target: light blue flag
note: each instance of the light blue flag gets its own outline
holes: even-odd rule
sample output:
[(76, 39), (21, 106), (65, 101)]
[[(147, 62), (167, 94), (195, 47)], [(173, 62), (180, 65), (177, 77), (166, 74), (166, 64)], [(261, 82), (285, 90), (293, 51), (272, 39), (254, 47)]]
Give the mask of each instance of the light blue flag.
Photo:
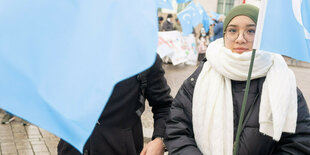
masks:
[(264, 0), (259, 16), (255, 41), (254, 46), (255, 49), (259, 49), (277, 53), (295, 58), (301, 60), (310, 62), (310, 0)]
[(207, 32), (209, 31), (210, 21), (209, 23), (210, 18), (207, 14), (203, 7), (199, 4), (201, 3), (197, 3), (196, 6), (201, 17), (200, 16), (201, 20), (200, 22), (202, 23), (205, 30)]
[(188, 6), (177, 15), (182, 27), (183, 35), (187, 35), (192, 33), (193, 29), (193, 27), (197, 26), (198, 24), (202, 22), (202, 16), (199, 11), (199, 10), (194, 2), (191, 2), (191, 3), (187, 5)]
[(205, 30), (207, 33), (209, 30), (210, 24), (210, 20), (213, 20), (211, 19), (210, 18), (205, 11), (203, 14), (203, 19), (202, 23)]
[(157, 38), (157, 6), (155, 1), (141, 0), (124, 1), (120, 0), (76, 0), (72, 1), (56, 0), (0, 0), (0, 107), (41, 127), (51, 132), (75, 146), (81, 152), (84, 144), (91, 133), (110, 95), (114, 85), (119, 81), (138, 73), (151, 66), (154, 62), (156, 54)]
[(203, 10), (201, 5), (197, 2), (197, 3), (192, 2), (186, 6), (188, 7), (186, 8), (190, 8), (192, 11), (192, 24), (193, 24), (192, 26), (194, 27), (201, 23), (202, 23), (203, 15)]
[(156, 1), (158, 8), (162, 8), (166, 9), (173, 10), (173, 8), (171, 0), (156, 0)]
[(180, 3), (185, 3), (190, 1), (192, 0), (178, 0), (175, 2)]
[(183, 35), (187, 35), (192, 33), (193, 32), (192, 15), (192, 10), (188, 8), (187, 8), (183, 10), (178, 14), (177, 15), (177, 16), (181, 24), (182, 30)]

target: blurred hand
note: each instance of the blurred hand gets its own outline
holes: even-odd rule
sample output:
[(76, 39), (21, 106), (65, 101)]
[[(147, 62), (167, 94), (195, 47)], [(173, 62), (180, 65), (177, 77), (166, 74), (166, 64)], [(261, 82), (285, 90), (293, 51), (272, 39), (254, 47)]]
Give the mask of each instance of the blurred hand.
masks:
[(143, 149), (140, 154), (141, 155), (163, 155), (164, 153), (164, 148), (163, 141), (159, 138), (155, 138), (155, 139), (147, 144)]

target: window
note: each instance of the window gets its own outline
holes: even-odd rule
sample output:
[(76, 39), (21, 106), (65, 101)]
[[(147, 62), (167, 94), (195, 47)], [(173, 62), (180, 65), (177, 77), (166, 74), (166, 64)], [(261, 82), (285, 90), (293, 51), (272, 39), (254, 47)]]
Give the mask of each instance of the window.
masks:
[(184, 3), (179, 3), (178, 6), (177, 13), (181, 12), (191, 1)]
[(224, 14), (225, 15), (231, 10), (234, 5), (234, 0), (218, 0), (217, 12), (220, 14)]

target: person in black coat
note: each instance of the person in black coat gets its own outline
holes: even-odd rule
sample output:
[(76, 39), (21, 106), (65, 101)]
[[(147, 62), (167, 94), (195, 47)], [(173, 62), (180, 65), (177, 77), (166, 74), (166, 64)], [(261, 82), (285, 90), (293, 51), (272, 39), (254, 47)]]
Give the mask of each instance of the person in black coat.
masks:
[(172, 20), (173, 17), (172, 14), (168, 14), (166, 21), (163, 23), (162, 30), (165, 31), (173, 31), (174, 29), (173, 30), (174, 26)]
[(244, 120), (241, 126), (242, 130), (239, 143), (235, 143), (235, 139), (240, 115), (250, 61), (258, 14), (258, 8), (247, 4), (243, 4), (232, 9), (228, 14), (224, 22), (224, 39), (219, 39), (211, 43), (208, 48), (206, 53), (206, 57), (195, 72), (185, 81), (179, 90), (172, 104), (168, 120), (166, 126), (166, 132), (167, 136), (164, 142), (168, 150), (169, 154), (186, 155), (225, 155), (232, 154), (234, 144), (239, 147), (237, 155), (260, 155), (283, 154), (306, 155), (310, 155), (310, 119), (309, 110), (301, 91), (296, 86), (296, 80), (293, 72), (289, 69), (281, 55), (263, 51), (257, 51), (251, 79), (248, 98), (245, 108)]
[[(170, 88), (167, 84), (162, 66), (162, 62), (159, 56), (157, 54), (156, 62), (152, 67), (140, 74), (129, 78), (116, 84), (107, 104), (98, 121), (92, 133), (84, 147), (84, 155), (135, 155), (140, 154), (143, 148), (143, 138), (141, 118), (140, 116), (144, 110), (140, 101), (142, 92), (148, 101), (154, 115), (154, 130), (152, 140), (144, 149), (142, 153), (157, 154), (163, 154), (164, 149), (162, 139), (165, 134), (165, 122), (171, 105), (172, 99), (170, 95)], [(73, 147), (62, 139), (58, 145), (58, 155), (80, 155), (80, 153)], [(145, 88), (141, 87), (142, 81)], [(144, 89), (143, 93), (141, 89)], [(142, 100), (144, 102), (143, 97)]]

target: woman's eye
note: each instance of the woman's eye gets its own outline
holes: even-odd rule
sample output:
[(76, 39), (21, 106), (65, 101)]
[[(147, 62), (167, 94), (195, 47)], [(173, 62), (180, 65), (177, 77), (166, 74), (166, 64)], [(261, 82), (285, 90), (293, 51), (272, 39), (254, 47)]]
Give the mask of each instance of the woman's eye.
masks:
[(237, 30), (235, 29), (229, 29), (228, 32), (233, 33), (237, 32)]
[(251, 29), (246, 32), (251, 33), (255, 34), (255, 30), (253, 29)]

